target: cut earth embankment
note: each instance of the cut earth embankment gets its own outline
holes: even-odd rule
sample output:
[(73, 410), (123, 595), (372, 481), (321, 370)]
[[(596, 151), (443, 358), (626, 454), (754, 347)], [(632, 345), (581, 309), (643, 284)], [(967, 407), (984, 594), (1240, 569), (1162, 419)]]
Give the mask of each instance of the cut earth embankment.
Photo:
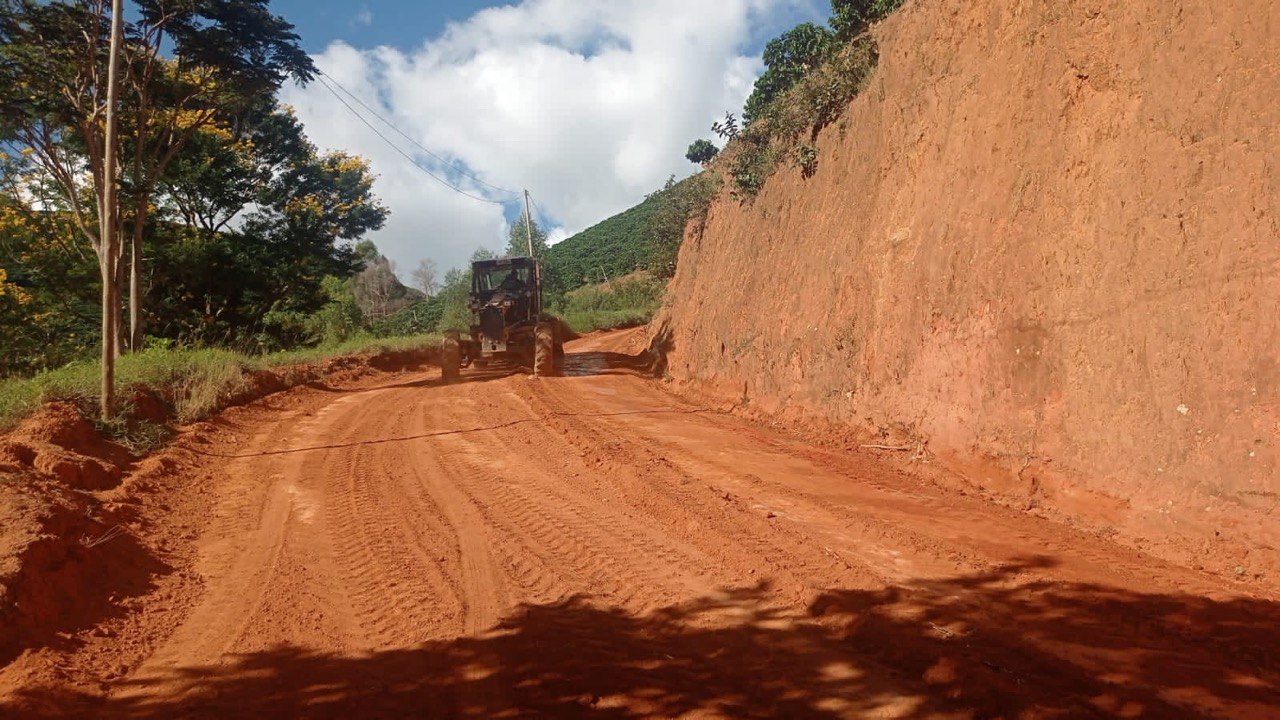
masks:
[(670, 376), (773, 415), (857, 427), (888, 445), (919, 445), (964, 481), (1019, 505), (1061, 514), (1154, 553), (1243, 579), (1280, 572), (1276, 511), (1280, 498), (1280, 181), (1276, 163), (1280, 134), (1280, 67), (1274, 61), (1280, 5), (1236, 0), (1223, 3), (1015, 3), (918, 0), (879, 26), (880, 63), (868, 87), (817, 140), (817, 174), (783, 167), (753, 200), (741, 204), (724, 193), (701, 231), (687, 238), (668, 300), (652, 330)]

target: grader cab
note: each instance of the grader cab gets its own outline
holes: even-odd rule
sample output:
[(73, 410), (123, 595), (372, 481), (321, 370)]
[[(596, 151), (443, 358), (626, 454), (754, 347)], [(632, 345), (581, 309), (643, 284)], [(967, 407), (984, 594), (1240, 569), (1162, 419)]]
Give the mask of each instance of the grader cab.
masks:
[(535, 375), (553, 375), (564, 357), (561, 323), (543, 312), (543, 292), (541, 263), (530, 256), (475, 261), (472, 265), (472, 284), (469, 301), (472, 319), (467, 338), (456, 330), (447, 332), (442, 350), (442, 366), (446, 380), (458, 379), (461, 368), (474, 364), (479, 367), (498, 362), (531, 368)]

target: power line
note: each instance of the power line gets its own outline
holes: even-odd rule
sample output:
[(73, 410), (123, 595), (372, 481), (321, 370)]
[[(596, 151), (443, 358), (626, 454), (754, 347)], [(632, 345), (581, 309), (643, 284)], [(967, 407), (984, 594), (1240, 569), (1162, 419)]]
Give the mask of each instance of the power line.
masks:
[(545, 210), (541, 208), (537, 201), (530, 196), (530, 199), (534, 207), (539, 213), (543, 218), (549, 220), (551, 216)]
[(457, 187), (446, 180), (438, 176), (393, 142), (357, 111), (321, 77), (316, 78), (343, 105), (358, 119), (393, 149), (408, 160), (412, 164), (441, 184), (458, 193), (475, 200), (500, 206), (509, 204), (513, 200), (495, 200), (479, 196), (468, 192)]
[(323, 76), (331, 83), (352, 99), (376, 118), (424, 152), (446, 166), (482, 185), (498, 191), (512, 195), (513, 199), (519, 196), (519, 192), (497, 186), (487, 182), (474, 174), (427, 148), (414, 138), (405, 132), (334, 79), (321, 71), (317, 70), (317, 74)]

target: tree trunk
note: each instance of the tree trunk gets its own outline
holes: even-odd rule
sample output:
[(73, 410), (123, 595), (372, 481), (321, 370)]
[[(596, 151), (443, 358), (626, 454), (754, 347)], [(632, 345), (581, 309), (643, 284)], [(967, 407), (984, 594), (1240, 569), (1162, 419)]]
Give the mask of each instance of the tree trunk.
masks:
[(100, 257), (103, 286), (102, 331), (101, 415), (104, 421), (111, 419), (114, 410), (115, 390), (114, 384), (117, 328), (115, 323), (119, 312), (117, 273), (119, 268), (120, 250), (117, 219), (119, 215), (116, 188), (116, 104), (118, 96), (118, 81), (119, 53), (122, 36), (123, 19), (122, 0), (112, 0), (111, 38), (108, 58), (106, 108), (104, 135), (104, 161), (98, 194), (101, 201), (99, 219), (101, 232), (100, 243), (102, 252)]
[(129, 346), (132, 352), (137, 352), (143, 350), (144, 338), (144, 331), (142, 315), (142, 296), (140, 276), (141, 272), (141, 264), (143, 229), (145, 224), (145, 209), (140, 209), (135, 219), (131, 244), (129, 292), (130, 339)]
[(121, 227), (117, 224), (115, 234), (117, 251), (115, 263), (116, 269), (114, 288), (115, 300), (113, 305), (115, 333), (114, 355), (117, 359), (129, 349), (127, 342), (127, 328), (124, 322), (124, 302), (123, 291), (126, 279), (126, 269), (123, 259), (123, 249)]
[(105, 420), (110, 419), (114, 403), (114, 384), (115, 356), (114, 339), (116, 335), (114, 324), (115, 318), (114, 308), (117, 304), (115, 296), (115, 270), (111, 268), (110, 249), (104, 242), (102, 255), (99, 259), (100, 271), (102, 283), (102, 315), (101, 380), (100, 409), (101, 417)]

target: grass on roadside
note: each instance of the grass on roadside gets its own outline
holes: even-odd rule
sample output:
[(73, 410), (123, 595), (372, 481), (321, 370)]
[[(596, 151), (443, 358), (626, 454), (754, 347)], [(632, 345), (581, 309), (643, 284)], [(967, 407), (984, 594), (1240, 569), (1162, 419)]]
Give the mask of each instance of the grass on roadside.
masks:
[(607, 330), (633, 327), (646, 324), (652, 319), (655, 310), (634, 309), (630, 310), (591, 310), (567, 312), (563, 318), (576, 333), (584, 334), (600, 330)]
[[(181, 422), (194, 421), (220, 409), (225, 401), (247, 387), (246, 374), (259, 370), (314, 363), (337, 357), (431, 347), (440, 341), (434, 334), (392, 338), (355, 338), (335, 345), (256, 356), (251, 356), (220, 349), (153, 349), (123, 356), (117, 362), (117, 388), (144, 388), (171, 402), (177, 419)], [(43, 372), (31, 378), (12, 378), (0, 380), (0, 431), (8, 430), (48, 401), (69, 400), (85, 408), (95, 408), (100, 396), (99, 363), (90, 361), (77, 361), (57, 369)]]
[(663, 289), (662, 283), (646, 275), (620, 279), (606, 284), (578, 289), (566, 294), (561, 305), (556, 311), (574, 331), (581, 334), (601, 330), (636, 326), (649, 322), (661, 304)]

